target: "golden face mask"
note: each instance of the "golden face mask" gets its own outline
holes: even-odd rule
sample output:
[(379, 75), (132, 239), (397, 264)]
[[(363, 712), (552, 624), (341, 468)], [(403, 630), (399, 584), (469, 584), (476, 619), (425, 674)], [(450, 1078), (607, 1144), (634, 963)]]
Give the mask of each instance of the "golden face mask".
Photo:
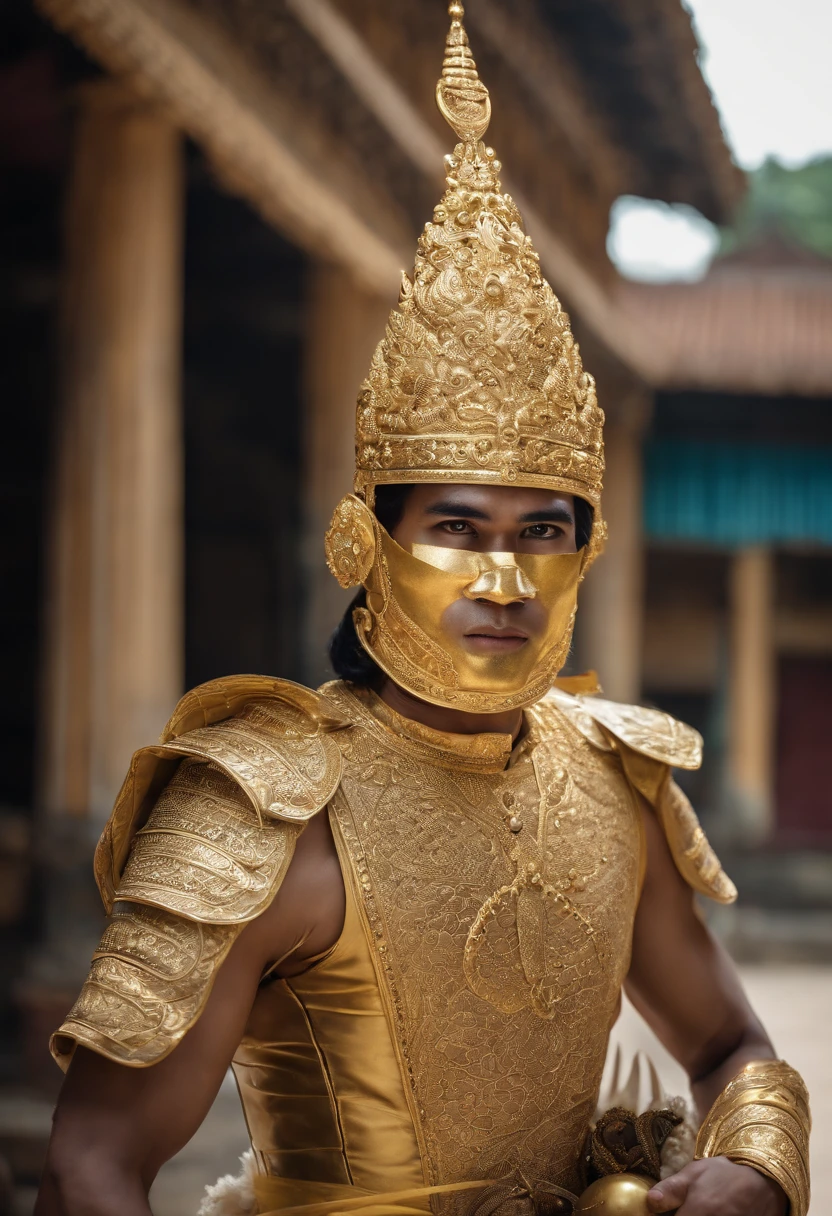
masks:
[[(368, 605), (353, 612), (358, 639), (376, 663), (395, 682), (425, 701), (469, 712), (497, 712), (533, 703), (549, 690), (568, 653), (576, 608), (577, 591), (587, 560), (586, 552), (546, 555), (478, 552), (426, 545), (413, 545), (410, 553), (394, 542), (362, 500), (350, 494), (337, 506), (326, 540), (327, 562), (342, 587), (365, 585)], [(546, 625), (514, 653), (471, 654), (446, 623), (446, 611), (461, 598), (501, 604), (537, 599), (545, 610)]]

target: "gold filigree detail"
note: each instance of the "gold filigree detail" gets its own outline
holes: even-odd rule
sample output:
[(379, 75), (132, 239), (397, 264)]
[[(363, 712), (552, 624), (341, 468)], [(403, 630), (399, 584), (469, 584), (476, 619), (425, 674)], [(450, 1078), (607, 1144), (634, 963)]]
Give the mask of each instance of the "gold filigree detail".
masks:
[(654, 808), (664, 831), (677, 868), (693, 890), (723, 904), (735, 902), (738, 893), (712, 848), (687, 797), (672, 778), (671, 767), (694, 770), (701, 764), (702, 738), (694, 729), (660, 711), (637, 706), (628, 706), (585, 695), (574, 695), (554, 688), (535, 708), (536, 713), (546, 715), (554, 707), (566, 715), (592, 744), (601, 750), (618, 750), (627, 776), (633, 786)]
[(167, 745), (168, 750), (201, 757), (215, 762), (235, 778), (252, 798), (257, 809), (267, 815), (303, 822), (324, 806), (339, 780), (340, 754), (331, 734), (319, 730), (301, 708), (276, 701), (248, 703), (235, 717), (208, 727), (194, 730)]
[[(595, 1106), (607, 1042), (628, 961), (642, 855), (636, 807), (616, 756), (593, 747), (559, 714), (539, 721), (531, 710), (529, 733), (505, 769), (503, 737), (467, 754), (464, 740), (454, 764), (452, 738), (424, 728), (412, 733), (373, 697), (356, 698), (344, 685), (327, 685), (326, 695), (356, 726), (335, 736), (345, 755), (342, 782), (332, 806), (348, 852), (355, 888), (362, 898), (430, 1181), (501, 1177), (518, 1169), (574, 1191), (578, 1190), (578, 1157)], [(508, 830), (508, 810), (524, 823), (518, 836)], [(472, 952), (471, 936), (486, 925)]]
[(356, 489), (371, 505), (375, 484), (398, 482), (443, 481), (536, 485), (578, 494), (599, 508), (603, 469), (602, 412), (597, 403), (594, 380), (584, 369), (568, 318), (540, 270), (539, 259), (512, 199), (501, 191), (500, 166), (493, 149), (481, 143), (491, 113), (488, 93), (478, 76), (463, 27), (461, 5), (454, 4), (442, 78), (436, 90), (440, 109), (461, 140), (447, 160), (447, 189), (420, 237), (413, 276), (404, 275), (398, 307), (392, 312), (358, 399)]
[(136, 1066), (153, 1064), (171, 1052), (201, 1013), (218, 970), (243, 925), (203, 925), (156, 908), (120, 902), (96, 952), (89, 975), (74, 1006), (49, 1045), (57, 1061), (66, 1070), (77, 1043), (120, 1063)]
[[(698, 731), (662, 711), (637, 705), (622, 704), (597, 697), (575, 697), (579, 707), (617, 739), (625, 743), (633, 750), (667, 765), (688, 770), (696, 770), (701, 766), (703, 741)], [(552, 695), (561, 707), (568, 709), (568, 703), (563, 699), (567, 694), (556, 691)]]
[(341, 500), (335, 509), (331, 523), (325, 537), (325, 549), (327, 565), (341, 587), (345, 589), (357, 586), (364, 582), (372, 567), (375, 557), (375, 534), (372, 516), (365, 504), (351, 494)]
[(273, 820), (260, 823), (240, 786), (215, 765), (186, 759), (159, 798), (145, 826), (137, 833), (118, 890), (118, 898), (155, 905), (196, 921), (231, 924), (251, 920), (268, 906), (288, 866), (302, 825)]
[(811, 1122), (808, 1092), (801, 1076), (784, 1061), (766, 1060), (748, 1064), (726, 1087), (716, 1100), (700, 1130), (696, 1147), (696, 1159), (724, 1156), (737, 1163), (749, 1166), (770, 1177), (780, 1185), (789, 1200), (791, 1216), (807, 1216), (810, 1200), (809, 1141)]
[(534, 821), (527, 826), (515, 791), (502, 794), (509, 821), (520, 825), (511, 855), (516, 871), (514, 880), (491, 896), (481, 908), (469, 932), (464, 954), (464, 971), (471, 989), (507, 1013), (528, 1005), (539, 1018), (556, 1018), (560, 1004), (581, 989), (591, 987), (603, 974), (609, 962), (609, 934), (596, 927), (574, 899), (577, 892), (584, 892), (601, 868), (597, 865), (587, 874), (584, 859), (557, 854), (553, 846), (562, 829), (562, 818), (576, 814), (576, 792), (569, 769), (573, 747), (560, 722), (552, 720), (531, 754), (539, 802)]

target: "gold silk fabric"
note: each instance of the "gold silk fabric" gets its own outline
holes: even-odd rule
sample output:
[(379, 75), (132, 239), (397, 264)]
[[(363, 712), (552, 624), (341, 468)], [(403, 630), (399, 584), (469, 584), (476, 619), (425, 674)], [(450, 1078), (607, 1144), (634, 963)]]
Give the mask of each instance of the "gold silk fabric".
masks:
[(345, 922), (336, 946), (304, 974), (291, 979), (266, 978), (261, 986), (233, 1065), (259, 1170), (264, 1178), (257, 1191), (263, 1210), (328, 1200), (334, 1188), (344, 1188), (343, 1195), (369, 1194), (424, 1186), (419, 1146), (405, 1094), (403, 1078), (390, 1030), (363, 920), (352, 885), (347, 882)]
[[(331, 805), (348, 861), (348, 877), (363, 904), (380, 988), (391, 1024), (426, 1184), (502, 1177), (517, 1170), (575, 1191), (580, 1150), (595, 1106), (610, 1029), (618, 1013), (621, 986), (628, 968), (643, 849), (639, 810), (616, 755), (599, 751), (552, 705), (538, 706), (527, 714), (528, 733), (513, 751), (509, 737), (445, 735), (400, 718), (370, 693), (358, 697), (342, 685), (329, 685), (324, 692), (356, 725), (337, 736), (344, 758), (342, 783)], [(458, 1198), (434, 1198), (435, 1209), (454, 1211)]]
[(462, 21), (462, 4), (455, 3), (436, 100), (460, 142), (446, 159), (447, 189), (420, 237), (412, 276), (404, 275), (398, 307), (393, 310), (357, 402), (355, 491), (372, 507), (375, 485), (431, 481), (478, 482), (551, 488), (582, 496), (596, 508), (597, 528), (601, 532), (599, 509), (604, 464), (602, 432), (604, 417), (598, 405), (593, 377), (584, 370), (568, 317), (541, 272), (539, 259), (514, 201), (500, 188), (500, 164), (493, 149), (482, 143), (490, 115), (489, 93), (479, 78)]

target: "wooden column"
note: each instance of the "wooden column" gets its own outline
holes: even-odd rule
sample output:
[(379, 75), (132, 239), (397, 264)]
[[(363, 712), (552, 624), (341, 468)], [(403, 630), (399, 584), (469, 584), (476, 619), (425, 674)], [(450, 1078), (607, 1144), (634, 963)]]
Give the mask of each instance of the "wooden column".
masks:
[(63, 368), (55, 441), (50, 533), (47, 557), (39, 802), (42, 815), (39, 858), (43, 871), (43, 941), (18, 989), (30, 1079), (48, 1089), (58, 1082), (45, 1044), (77, 993), (102, 925), (102, 907), (92, 880), (92, 850), (136, 747), (156, 739), (183, 685), (182, 448), (179, 378), (181, 351), (182, 172), (180, 135), (162, 116), (115, 81), (101, 81), (81, 90), (66, 220), (62, 326)]
[(581, 664), (598, 672), (604, 695), (610, 699), (627, 703), (638, 702), (641, 689), (644, 561), (642, 527), (642, 435), (644, 411), (634, 409), (631, 415), (612, 421), (605, 432), (606, 466), (602, 512), (610, 529), (606, 550), (591, 569), (579, 594), (578, 647)]
[(82, 89), (67, 217), (63, 323), (63, 387), (57, 441), (47, 615), (42, 805), (49, 814), (92, 818), (98, 827), (108, 813), (135, 747), (155, 739), (183, 687), (183, 482), (180, 396), (182, 219), (181, 135), (160, 113), (115, 82), (105, 80)]
[(367, 373), (375, 346), (382, 339), (390, 309), (396, 301), (365, 293), (344, 268), (318, 263), (310, 267), (306, 343), (304, 465), (305, 498), (303, 551), (306, 591), (304, 643), (304, 679), (313, 686), (332, 676), (326, 655), (327, 642), (354, 593), (342, 591), (326, 567), (323, 541), (334, 507), (342, 496), (352, 490), (355, 461), (355, 409), (359, 387)]
[(739, 835), (748, 843), (758, 843), (770, 834), (772, 823), (772, 791), (775, 699), (774, 594), (773, 555), (768, 548), (756, 546), (739, 550), (734, 558), (731, 573), (731, 594), (728, 781), (733, 803), (737, 810)]

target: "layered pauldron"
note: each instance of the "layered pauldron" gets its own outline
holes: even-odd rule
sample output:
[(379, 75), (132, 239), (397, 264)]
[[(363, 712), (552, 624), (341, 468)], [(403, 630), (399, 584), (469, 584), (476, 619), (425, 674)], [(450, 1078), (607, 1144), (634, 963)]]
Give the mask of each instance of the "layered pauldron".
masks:
[(128, 1066), (143, 1066), (157, 1062), (171, 1051), (202, 1012), (218, 970), (243, 927), (268, 907), (283, 880), (303, 825), (328, 802), (341, 777), (341, 754), (331, 735), (345, 725), (319, 695), (289, 682), (259, 677), (234, 677), (205, 684), (183, 697), (157, 745), (137, 751), (96, 851), (95, 875), (110, 921), (95, 954), (87, 981), (50, 1047), (63, 1068), (79, 1043)]
[(696, 1159), (722, 1156), (738, 1164), (750, 1166), (778, 1183), (790, 1201), (790, 1216), (807, 1216), (810, 1198), (809, 1145), (811, 1122), (808, 1093), (802, 1077), (784, 1061), (766, 1060), (748, 1064), (726, 1087), (715, 1101), (700, 1130), (696, 1147)]

